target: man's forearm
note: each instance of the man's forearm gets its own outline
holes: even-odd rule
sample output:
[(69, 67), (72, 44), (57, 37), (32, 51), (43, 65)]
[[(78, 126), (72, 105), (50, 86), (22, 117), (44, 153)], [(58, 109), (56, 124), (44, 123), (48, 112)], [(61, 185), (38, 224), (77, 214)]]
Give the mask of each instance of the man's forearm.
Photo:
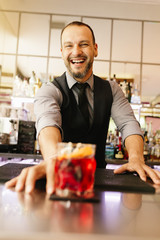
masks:
[(129, 159), (131, 162), (132, 158), (133, 160), (138, 158), (140, 160), (144, 162), (143, 151), (143, 138), (139, 135), (132, 135), (128, 136), (125, 140), (125, 145), (128, 152)]
[(43, 129), (42, 129), (39, 135), (39, 139), (40, 149), (43, 156), (44, 160), (51, 158), (56, 155), (57, 149), (57, 143), (62, 141), (61, 138), (61, 134), (58, 128), (54, 127), (47, 127)]

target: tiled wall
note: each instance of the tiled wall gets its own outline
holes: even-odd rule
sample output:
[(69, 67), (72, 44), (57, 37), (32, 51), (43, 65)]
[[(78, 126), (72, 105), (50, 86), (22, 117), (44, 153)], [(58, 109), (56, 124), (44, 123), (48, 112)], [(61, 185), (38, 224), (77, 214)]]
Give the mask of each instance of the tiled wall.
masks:
[[(56, 28), (52, 28), (53, 24), (60, 23), (66, 24), (74, 20), (79, 20), (88, 23), (94, 29), (99, 52), (98, 56), (95, 60), (94, 67), (94, 73), (102, 77), (109, 78), (113, 77), (113, 74), (121, 78), (134, 78), (135, 83), (137, 83), (141, 96), (142, 101), (150, 101), (160, 93), (160, 86), (159, 82), (160, 74), (160, 21), (136, 20), (131, 19), (113, 18), (98, 17), (55, 14), (17, 11), (0, 11), (0, 65), (2, 65), (2, 72), (16, 74), (17, 70), (25, 77), (30, 77), (33, 69), (42, 81), (48, 81), (50, 77), (56, 76), (61, 74), (65, 71), (65, 67), (61, 58), (60, 45), (60, 35), (61, 29)], [(13, 81), (12, 77), (1, 76), (1, 85), (7, 84), (11, 85)]]

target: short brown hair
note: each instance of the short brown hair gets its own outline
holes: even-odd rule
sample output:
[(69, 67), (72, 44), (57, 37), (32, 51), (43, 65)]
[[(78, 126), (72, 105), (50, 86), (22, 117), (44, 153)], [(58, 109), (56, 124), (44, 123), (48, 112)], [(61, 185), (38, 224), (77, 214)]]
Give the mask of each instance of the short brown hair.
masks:
[(65, 29), (70, 26), (84, 26), (88, 28), (89, 28), (90, 32), (91, 31), (93, 42), (94, 45), (95, 43), (95, 37), (94, 33), (92, 29), (88, 24), (78, 21), (74, 21), (68, 24), (62, 29), (61, 33), (61, 37), (60, 38), (62, 44), (62, 35)]

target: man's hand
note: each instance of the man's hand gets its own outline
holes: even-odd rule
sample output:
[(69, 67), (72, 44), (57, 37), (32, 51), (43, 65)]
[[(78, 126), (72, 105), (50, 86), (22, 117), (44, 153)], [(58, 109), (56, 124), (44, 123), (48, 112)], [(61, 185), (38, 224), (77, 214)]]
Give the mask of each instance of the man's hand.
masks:
[(132, 160), (127, 163), (123, 165), (119, 168), (115, 170), (114, 171), (115, 174), (119, 174), (124, 172), (126, 171), (133, 172), (137, 172), (140, 178), (144, 181), (146, 181), (148, 176), (149, 177), (150, 177), (155, 184), (160, 184), (160, 172), (158, 170), (154, 170), (148, 166), (143, 162), (135, 159), (136, 160)]
[(160, 172), (156, 170), (154, 170), (145, 164), (143, 154), (143, 140), (141, 136), (137, 135), (129, 135), (125, 140), (126, 149), (127, 149), (129, 157), (128, 163), (127, 163), (123, 165), (119, 168), (114, 171), (115, 174), (119, 174), (126, 171), (133, 172), (137, 172), (140, 177), (143, 181), (146, 181), (148, 176), (149, 177), (150, 177), (155, 184), (160, 184)]
[(54, 191), (54, 172), (56, 157), (56, 153), (57, 143), (62, 141), (61, 140), (61, 134), (58, 128), (54, 127), (47, 127), (42, 129), (39, 135), (39, 141), (42, 154), (44, 161), (39, 164), (35, 166), (23, 169), (20, 175), (13, 179), (7, 182), (6, 184), (6, 188), (15, 187), (15, 190), (19, 192), (25, 190), (26, 193), (32, 193), (35, 187), (36, 180), (46, 177), (47, 182), (46, 185), (46, 192), (51, 195)]
[(47, 181), (46, 187), (46, 191), (48, 194), (52, 194), (54, 191), (54, 173), (55, 159), (48, 159), (48, 162), (44, 161), (37, 165), (32, 167), (24, 168), (20, 174), (20, 175), (14, 178), (7, 182), (6, 182), (5, 186), (8, 188), (15, 187), (15, 190), (18, 192), (25, 190), (26, 193), (32, 193), (35, 187), (36, 180), (46, 177)]

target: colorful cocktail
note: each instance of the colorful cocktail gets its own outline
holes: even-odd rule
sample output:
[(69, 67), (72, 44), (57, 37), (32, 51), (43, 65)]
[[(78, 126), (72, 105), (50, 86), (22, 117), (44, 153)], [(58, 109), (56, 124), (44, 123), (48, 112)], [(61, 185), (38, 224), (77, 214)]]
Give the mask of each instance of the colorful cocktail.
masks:
[(77, 143), (79, 144), (65, 143), (59, 143), (58, 146), (58, 153), (56, 162), (55, 167), (55, 190), (57, 195), (64, 196), (68, 196), (73, 194), (77, 196), (85, 196), (89, 193), (93, 192), (94, 181), (94, 177), (96, 168), (96, 162), (94, 157), (95, 153), (95, 145), (91, 144), (85, 144)]

